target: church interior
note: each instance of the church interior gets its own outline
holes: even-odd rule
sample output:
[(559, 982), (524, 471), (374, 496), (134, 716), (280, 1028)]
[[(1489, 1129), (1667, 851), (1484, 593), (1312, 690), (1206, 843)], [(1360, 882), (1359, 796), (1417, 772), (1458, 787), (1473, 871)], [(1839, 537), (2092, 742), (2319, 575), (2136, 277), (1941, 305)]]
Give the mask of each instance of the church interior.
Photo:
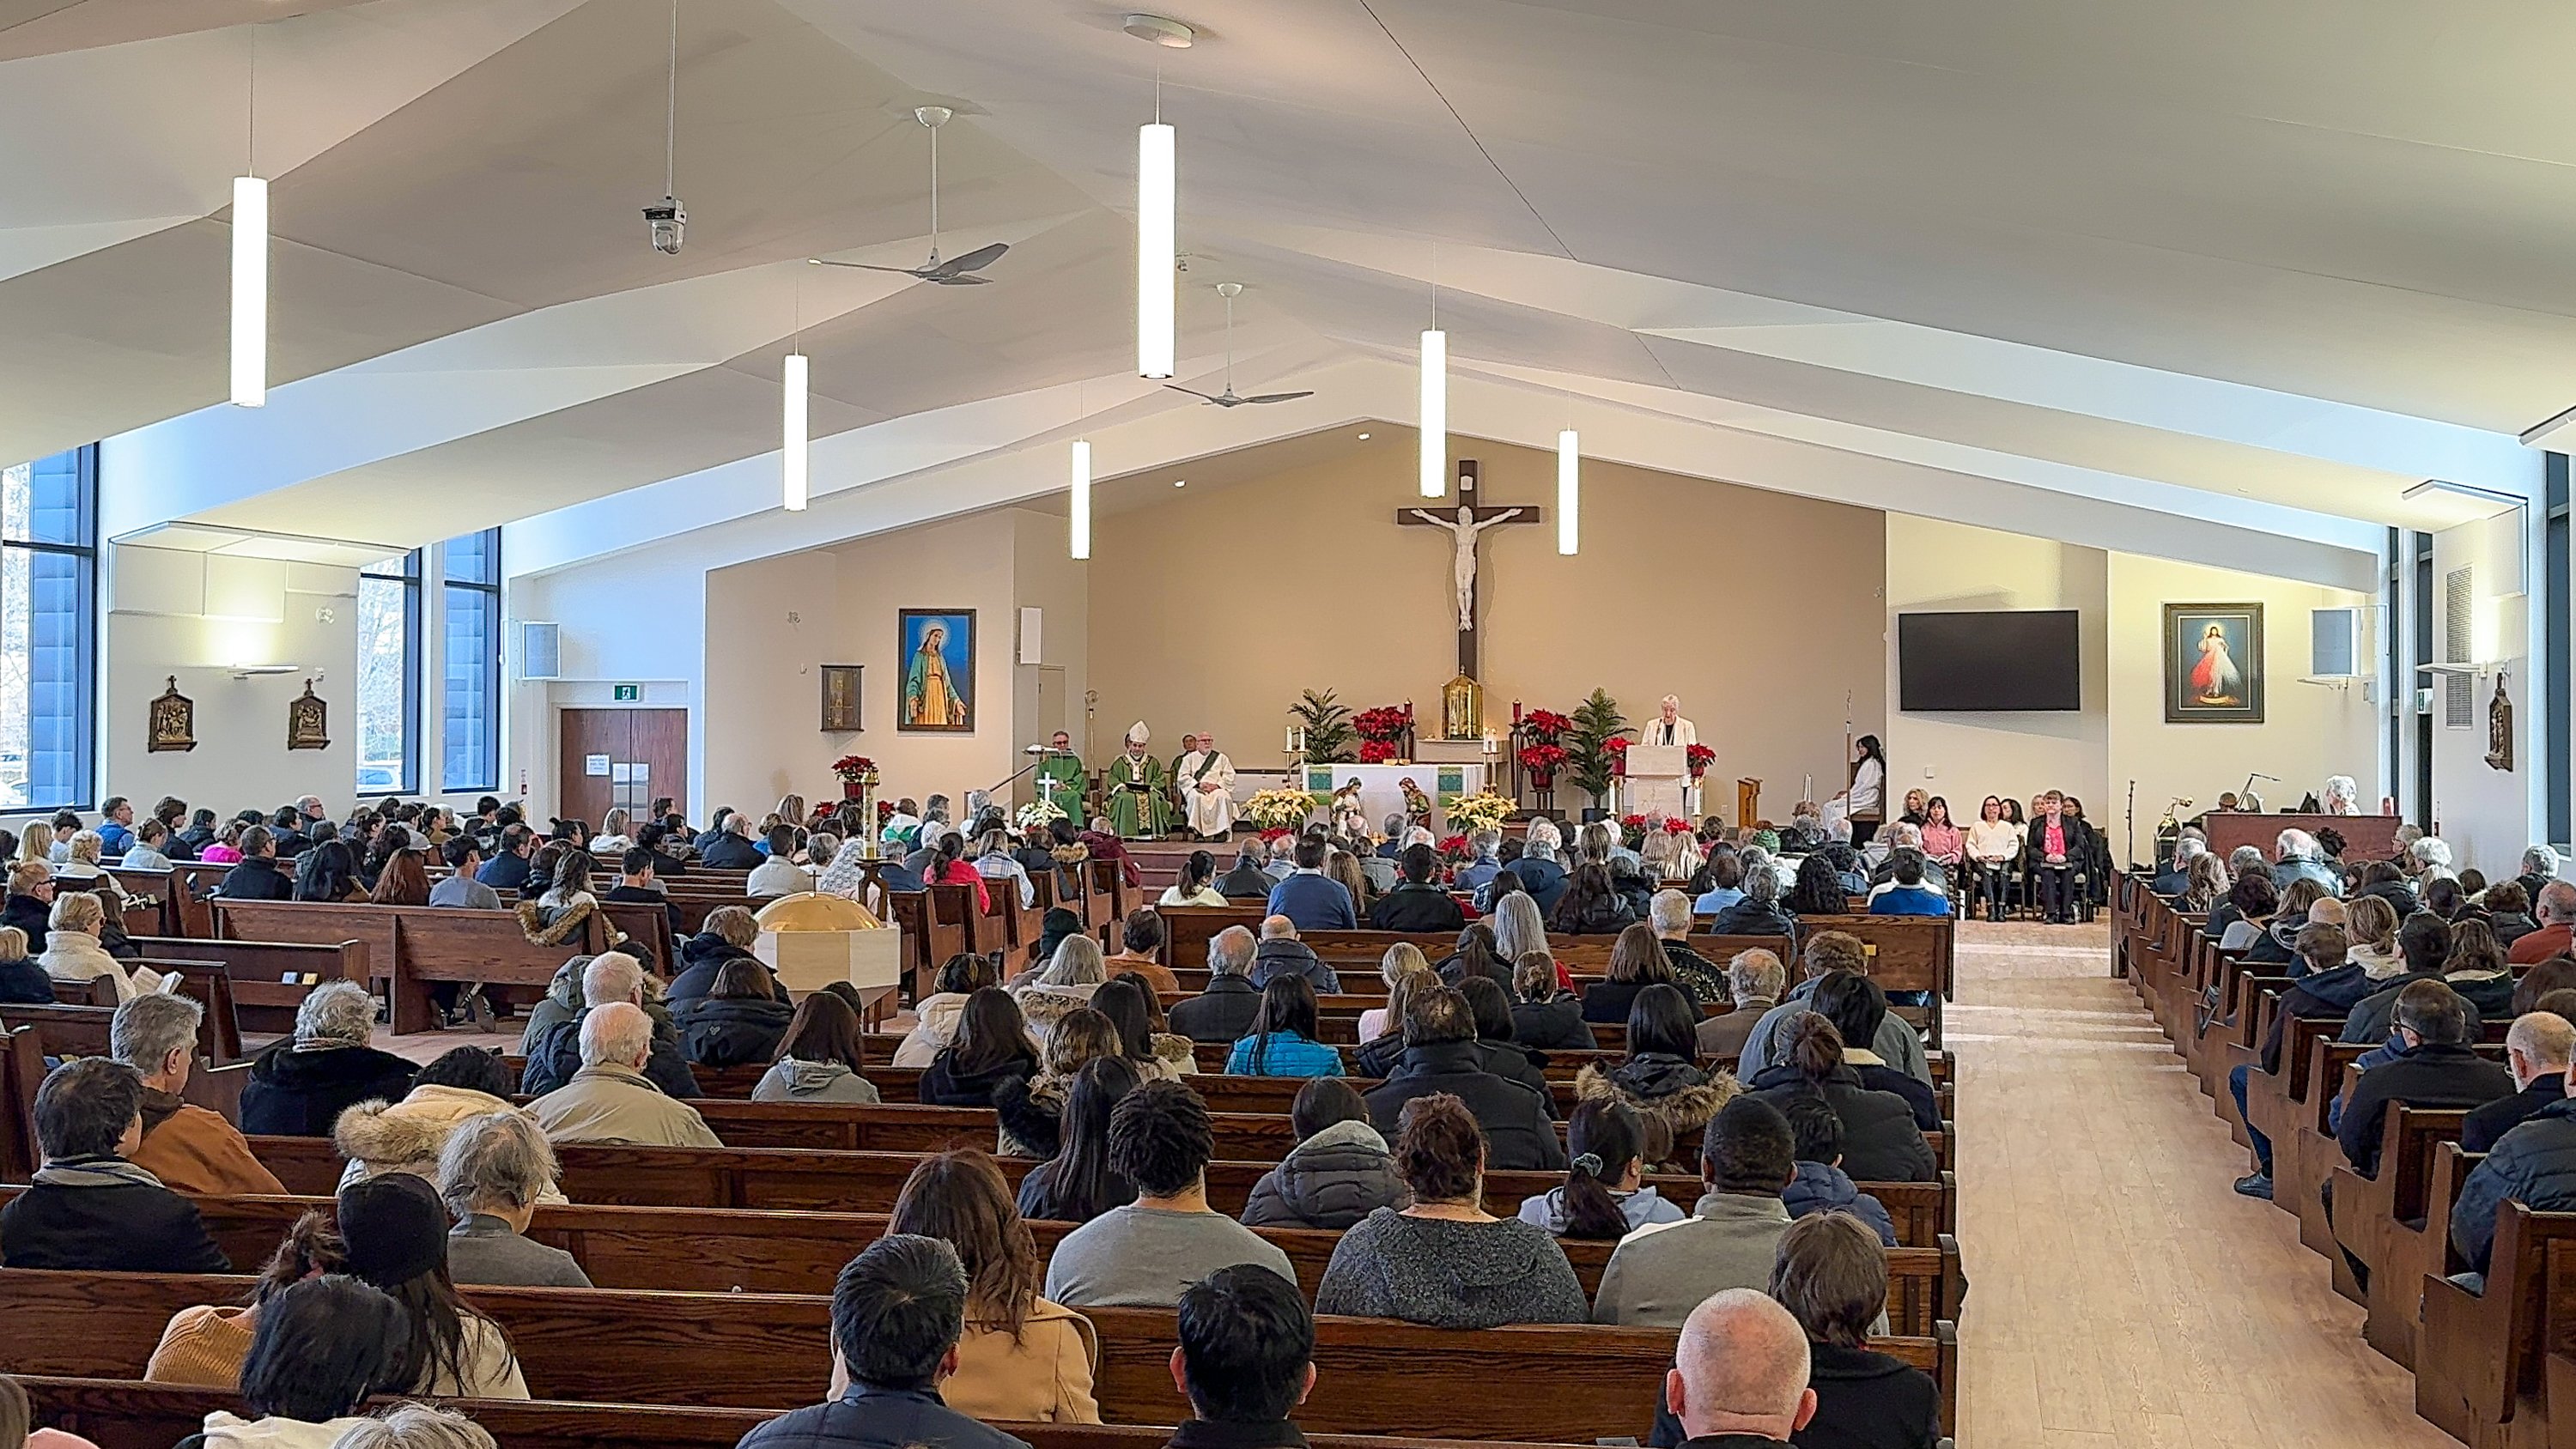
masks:
[[(1442, 1442), (2010, 1449), (2523, 1449), (2576, 1437), (2576, 1175), (2576, 939), (2575, 213), (2551, 99), (2576, 14), (2247, 0), (2117, 8), (1878, 0), (1202, 0), (1152, 13), (1044, 0), (0, 0), (0, 906), (0, 1445), (880, 1449), (1442, 1449)], [(1259, 1414), (1217, 1408), (1219, 1272), (1122, 1294), (1083, 1277), (1192, 1258), (1111, 1239), (1210, 1215), (1297, 1287), (1252, 1334), (1313, 1386)], [(917, 1374), (886, 1367), (915, 1320), (854, 1322), (874, 1272), (972, 1283)], [(1344, 1221), (1259, 1214), (1321, 1150), (1358, 1143), (1392, 1190)], [(544, 1191), (496, 1215), (452, 1145), (509, 1131)], [(408, 1288), (360, 1266), (370, 1209), (429, 1223)], [(314, 1345), (278, 1327), (304, 1282), (349, 1285)], [(429, 1135), (400, 1163), (360, 1150), (387, 1118)], [(1198, 1142), (1172, 1193), (1132, 1174)], [(1876, 1173), (1872, 1122), (1920, 1168)], [(1858, 1326), (1817, 1305), (1857, 1273)]]

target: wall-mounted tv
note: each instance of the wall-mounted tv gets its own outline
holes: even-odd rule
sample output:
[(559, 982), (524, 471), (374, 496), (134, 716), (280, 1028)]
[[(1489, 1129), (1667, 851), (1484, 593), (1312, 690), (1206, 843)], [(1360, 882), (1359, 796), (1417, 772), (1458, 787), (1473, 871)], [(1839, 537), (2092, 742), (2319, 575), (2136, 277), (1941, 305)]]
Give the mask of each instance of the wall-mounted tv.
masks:
[(2082, 707), (2078, 612), (2071, 609), (1899, 613), (1897, 620), (1900, 710), (1911, 712), (1986, 712), (2079, 711)]

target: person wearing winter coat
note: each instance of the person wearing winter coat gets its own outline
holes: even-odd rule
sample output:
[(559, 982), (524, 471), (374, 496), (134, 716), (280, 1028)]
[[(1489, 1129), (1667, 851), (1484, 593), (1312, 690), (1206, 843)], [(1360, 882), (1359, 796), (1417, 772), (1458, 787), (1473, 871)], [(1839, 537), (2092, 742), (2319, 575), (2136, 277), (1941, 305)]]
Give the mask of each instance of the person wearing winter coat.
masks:
[[(616, 1003), (636, 1004), (653, 1023), (652, 1042), (644, 1074), (665, 1096), (686, 1101), (703, 1095), (681, 1050), (676, 1026), (666, 1008), (651, 996), (650, 981), (639, 960), (619, 950), (574, 962), (558, 972), (539, 1011), (554, 1007), (542, 1029), (534, 1019), (522, 1044), (527, 1061), (519, 1091), (536, 1097), (558, 1090), (582, 1069), (579, 1037), (583, 1019), (600, 1006)], [(567, 972), (578, 962), (576, 1010), (567, 1008), (563, 994)]]
[(753, 1101), (869, 1104), (881, 1101), (879, 1089), (861, 1073), (864, 1066), (863, 1037), (858, 1015), (837, 992), (815, 991), (796, 1007), (774, 1061), (750, 1094)]
[[(1736, 1073), (1747, 1081), (1782, 1058), (1774, 1039), (1786, 1022), (1810, 1009), (1809, 999), (1825, 977), (1839, 970), (1867, 976), (1869, 958), (1860, 939), (1836, 929), (1811, 932), (1798, 948), (1803, 980), (1775, 1006), (1762, 1014), (1743, 1038)], [(1864, 1044), (1883, 1062), (1929, 1086), (1932, 1077), (1921, 1037), (1905, 1019), (1891, 1014), (1883, 1017), (1876, 1037)]]
[(1591, 1025), (1584, 1020), (1582, 999), (1559, 986), (1554, 958), (1545, 951), (1528, 951), (1512, 964), (1514, 1001), (1510, 1009), (1515, 1042), (1537, 1051), (1592, 1051), (1599, 1046)]
[(59, 1067), (40, 1085), (33, 1105), (38, 1142), (45, 1159), (28, 1188), (0, 1209), (0, 1267), (117, 1272), (226, 1273), (230, 1262), (209, 1236), (195, 1206), (125, 1157), (142, 1142), (143, 1082), (133, 1067), (104, 1058), (82, 1058)]
[(2498, 1209), (2505, 1200), (2517, 1201), (2538, 1212), (2576, 1211), (2576, 1099), (2563, 1099), (2548, 1106), (2505, 1133), (2464, 1182), (2450, 1219), (2449, 1232), (2455, 1249), (2481, 1279), (2489, 1267)]
[(916, 1025), (897, 1046), (891, 1064), (897, 1067), (926, 1068), (935, 1056), (953, 1042), (961, 1013), (969, 996), (980, 987), (999, 985), (999, 974), (991, 958), (973, 952), (959, 952), (941, 965), (934, 982), (935, 993), (921, 998), (915, 1005)]
[(1482, 1208), (1485, 1138), (1469, 1108), (1454, 1096), (1434, 1092), (1405, 1103), (1394, 1151), (1395, 1169), (1414, 1196), (1407, 1208), (1380, 1207), (1341, 1234), (1316, 1293), (1317, 1313), (1392, 1318), (1439, 1328), (1474, 1329), (1524, 1323), (1581, 1323), (1588, 1315), (1588, 1303), (1563, 1250), (1548, 1232), (1518, 1218), (1494, 1218)]
[(952, 1410), (984, 1422), (1098, 1423), (1102, 1419), (1093, 1381), (1100, 1347), (1089, 1319), (1040, 1295), (1044, 1267), (998, 1166), (985, 1154), (968, 1149), (931, 1156), (915, 1167), (894, 1205), (887, 1232), (940, 1239), (956, 1251), (968, 1285), (963, 1332), (957, 1344), (955, 1371), (938, 1384), (939, 1398)]
[(1614, 1100), (1661, 1124), (1677, 1144), (1696, 1134), (1717, 1111), (1743, 1087), (1724, 1071), (1706, 1074), (1694, 1064), (1696, 1014), (1679, 987), (1655, 982), (1636, 995), (1627, 1019), (1627, 1059), (1606, 1069), (1602, 1063), (1588, 1063), (1577, 1073), (1575, 1088), (1578, 1101)]
[(1060, 1019), (1075, 1010), (1087, 1007), (1093, 994), (1107, 981), (1105, 956), (1097, 939), (1078, 933), (1065, 939), (1034, 978), (1012, 989), (1030, 1038), (1042, 1044)]
[(1304, 976), (1318, 995), (1340, 994), (1342, 988), (1336, 971), (1321, 960), (1298, 936), (1298, 926), (1287, 915), (1273, 914), (1263, 920), (1249, 975), (1255, 988), (1284, 973)]
[(1757, 1089), (1755, 1094), (1779, 1107), (1800, 1096), (1820, 1097), (1836, 1112), (1845, 1130), (1845, 1171), (1863, 1181), (1932, 1181), (1938, 1177), (1938, 1163), (1907, 1102), (1896, 1094), (1867, 1089), (1844, 1059), (1842, 1036), (1829, 1019), (1809, 1011), (1793, 1019), (1782, 1033), (1783, 1065), (1793, 1070), (1790, 1082)]
[[(1865, 1088), (1901, 1096), (1912, 1111), (1916, 1127), (1926, 1132), (1942, 1130), (1937, 1098), (1930, 1084), (1889, 1066), (1874, 1050), (1849, 1044), (1875, 1041), (1889, 1012), (1887, 996), (1872, 979), (1855, 972), (1836, 971), (1818, 979), (1808, 997), (1808, 1008), (1833, 1022), (1844, 1043), (1844, 1061)], [(1792, 1085), (1797, 1079), (1795, 1066), (1781, 1061), (1756, 1074), (1747, 1084), (1757, 1091)]]
[(156, 991), (118, 1006), (108, 1035), (113, 1055), (141, 1075), (143, 1140), (124, 1156), (172, 1190), (187, 1195), (283, 1195), (286, 1190), (271, 1171), (257, 1159), (239, 1129), (219, 1113), (183, 1100), (194, 1065), (205, 1008), (191, 997)]
[(711, 992), (672, 1009), (672, 1023), (677, 1032), (682, 1056), (689, 1062), (719, 1068), (769, 1062), (774, 1059), (794, 1014), (794, 1008), (770, 994), (767, 969), (756, 960), (729, 960), (718, 970)]
[(262, 1051), (252, 1063), (240, 1104), (240, 1125), (245, 1134), (328, 1137), (343, 1110), (367, 1100), (399, 1100), (411, 1090), (417, 1070), (408, 1060), (369, 1046), (375, 1015), (374, 1001), (364, 984), (333, 980), (313, 989), (298, 1007), (294, 1034)]
[(1407, 1005), (1401, 1061), (1380, 1086), (1364, 1095), (1374, 1123), (1382, 1135), (1396, 1128), (1406, 1103), (1440, 1093), (1458, 1097), (1486, 1134), (1492, 1169), (1560, 1171), (1567, 1165), (1564, 1151), (1539, 1093), (1492, 1072), (1477, 1041), (1474, 1017), (1463, 995), (1451, 988), (1441, 987), (1417, 992)]
[[(460, 1046), (422, 1068), (410, 1093), (396, 1102), (364, 1101), (344, 1111), (334, 1126), (333, 1141), (347, 1161), (340, 1187), (391, 1172), (406, 1172), (435, 1183), (440, 1155), (457, 1126), (472, 1117), (519, 1110), (508, 1099), (517, 1086), (496, 1053)], [(564, 1202), (559, 1193), (547, 1200)]]
[(1262, 1004), (1247, 1035), (1231, 1047), (1224, 1073), (1237, 1076), (1297, 1077), (1341, 1076), (1342, 1060), (1336, 1048), (1320, 1042), (1315, 995), (1310, 984), (1301, 976), (1283, 974), (1272, 978), (1262, 990)]
[(1009, 1081), (1037, 1076), (1041, 1065), (1037, 1047), (1030, 1041), (1017, 1005), (1005, 990), (991, 985), (972, 992), (962, 1010), (952, 1044), (938, 1052), (921, 1077), (917, 1094), (922, 1105), (993, 1107), (996, 1093)]
[(1061, 1148), (1063, 1114), (1077, 1073), (1093, 1059), (1123, 1056), (1121, 1040), (1113, 1023), (1101, 1013), (1082, 1006), (1062, 1017), (1042, 1048), (1042, 1070), (1032, 1077), (999, 1081), (990, 1097), (999, 1120), (998, 1155), (1046, 1159), (1055, 1157)]
[(760, 931), (752, 912), (742, 907), (723, 907), (709, 913), (703, 930), (680, 944), (681, 969), (663, 991), (663, 1003), (675, 1013), (685, 1004), (713, 993), (718, 972), (731, 961), (747, 961), (760, 965), (770, 997), (785, 1004), (790, 996), (766, 965), (759, 962), (752, 950)]
[(1568, 1145), (1572, 1156), (1566, 1184), (1526, 1198), (1519, 1207), (1518, 1218), (1560, 1237), (1614, 1241), (1647, 1224), (1676, 1222), (1686, 1215), (1678, 1205), (1662, 1199), (1654, 1186), (1643, 1185), (1645, 1129), (1638, 1112), (1620, 1101), (1606, 1096), (1580, 1102), (1568, 1120)]
[(1891, 1214), (1874, 1195), (1862, 1193), (1842, 1167), (1844, 1131), (1840, 1117), (1822, 1097), (1800, 1096), (1789, 1099), (1782, 1108), (1795, 1140), (1796, 1176), (1781, 1195), (1792, 1219), (1830, 1211), (1849, 1212), (1869, 1225), (1886, 1247), (1899, 1245)]
[(1335, 1076), (1310, 1079), (1293, 1100), (1290, 1117), (1300, 1143), (1252, 1187), (1240, 1220), (1247, 1226), (1345, 1230), (1381, 1207), (1399, 1208), (1410, 1202), (1410, 1192), (1395, 1171), (1388, 1142), (1371, 1124), (1367, 1104), (1347, 1082)]

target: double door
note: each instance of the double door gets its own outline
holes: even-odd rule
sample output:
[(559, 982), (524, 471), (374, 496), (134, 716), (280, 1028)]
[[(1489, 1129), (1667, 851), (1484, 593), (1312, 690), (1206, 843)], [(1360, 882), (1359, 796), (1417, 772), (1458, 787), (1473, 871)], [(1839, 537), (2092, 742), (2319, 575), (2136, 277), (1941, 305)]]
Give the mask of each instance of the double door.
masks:
[(657, 797), (672, 797), (681, 813), (686, 814), (687, 711), (683, 709), (564, 709), (559, 716), (558, 813), (565, 818), (579, 818), (595, 829), (609, 810), (622, 807), (641, 819)]

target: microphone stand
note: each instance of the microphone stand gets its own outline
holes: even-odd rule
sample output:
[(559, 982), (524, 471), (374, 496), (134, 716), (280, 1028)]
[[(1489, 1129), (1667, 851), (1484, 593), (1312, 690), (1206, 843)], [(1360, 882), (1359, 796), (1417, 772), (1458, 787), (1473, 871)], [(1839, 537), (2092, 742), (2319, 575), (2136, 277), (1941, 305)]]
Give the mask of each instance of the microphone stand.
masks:
[(989, 796), (996, 794), (1036, 768), (1052, 755), (1060, 752), (1044, 750), (1033, 754), (1027, 764), (1007, 776), (1001, 781), (989, 787), (983, 792)]

